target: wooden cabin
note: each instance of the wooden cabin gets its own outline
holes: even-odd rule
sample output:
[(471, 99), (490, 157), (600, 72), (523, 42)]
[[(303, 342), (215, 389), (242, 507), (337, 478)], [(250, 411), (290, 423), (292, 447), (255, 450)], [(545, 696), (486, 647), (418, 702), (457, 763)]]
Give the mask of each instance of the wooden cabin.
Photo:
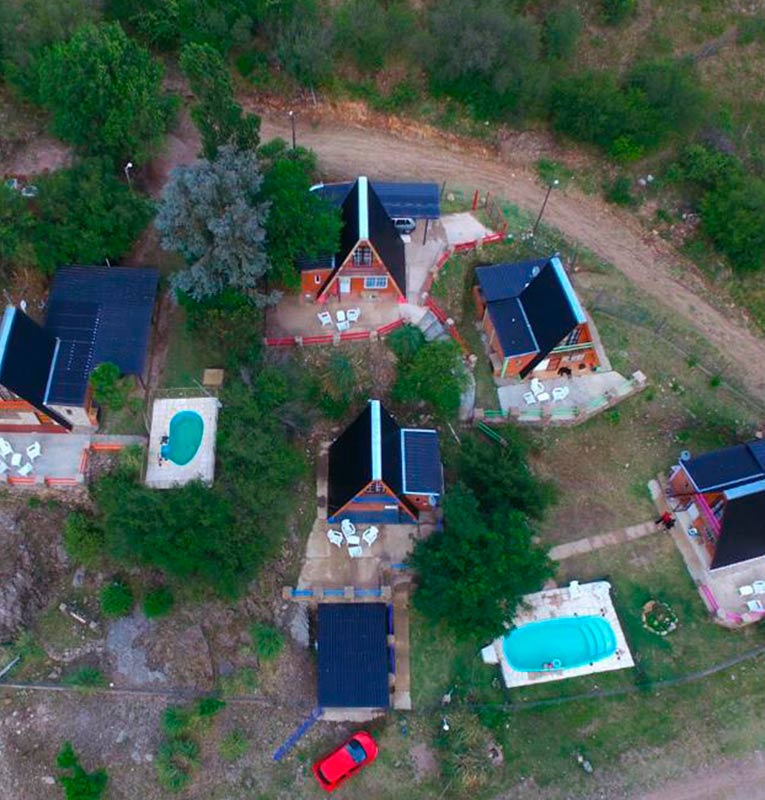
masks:
[(667, 491), (673, 511), (683, 510), (690, 516), (692, 532), (699, 536), (708, 558), (708, 566), (712, 571), (765, 556), (765, 441), (755, 440), (751, 442), (710, 452), (694, 458), (686, 454), (671, 471), (668, 480)]
[(62, 267), (56, 273), (49, 297), (47, 318), (43, 326), (19, 309), (10, 305), (5, 311), (0, 326), (0, 431), (20, 433), (37, 432), (64, 433), (75, 429), (94, 430), (98, 422), (89, 381), (92, 370), (103, 362), (115, 363), (125, 375), (143, 376), (153, 318), (159, 272), (150, 268), (94, 267)]
[(370, 400), (366, 408), (329, 447), (327, 521), (334, 523), (346, 518), (355, 523), (391, 524), (416, 522), (421, 512), (438, 506), (443, 490), (443, 476), (438, 435), (433, 429), (403, 429), (377, 400)]
[(493, 373), (497, 378), (528, 377), (548, 378), (561, 374), (577, 375), (597, 367), (599, 361), (586, 316), (558, 256), (512, 264), (506, 263), (476, 267), (476, 282), (473, 293), (477, 316), (484, 333)]

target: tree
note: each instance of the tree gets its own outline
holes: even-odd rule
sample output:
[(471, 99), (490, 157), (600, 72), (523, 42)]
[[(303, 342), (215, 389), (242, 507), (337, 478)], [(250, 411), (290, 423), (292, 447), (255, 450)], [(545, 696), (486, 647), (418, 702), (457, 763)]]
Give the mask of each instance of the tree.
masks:
[(105, 790), (108, 779), (106, 770), (100, 769), (92, 773), (86, 772), (81, 765), (77, 756), (73, 749), (71, 742), (65, 741), (57, 757), (57, 767), (65, 773), (60, 776), (59, 780), (64, 790), (66, 800), (100, 800)]
[(444, 497), (444, 532), (416, 542), (411, 561), (419, 575), (419, 584), (414, 596), (415, 606), (434, 623), (443, 623), (458, 639), (485, 640), (493, 638), (503, 631), (505, 623), (511, 622), (524, 594), (538, 590), (555, 571), (545, 549), (533, 543), (534, 532), (521, 512), (513, 510), (498, 513), (487, 523), (481, 515), (475, 495), (461, 484), (457, 484)]
[(317, 194), (309, 191), (311, 184), (310, 162), (303, 158), (292, 158), (286, 153), (281, 157), (277, 158), (266, 171), (262, 188), (262, 195), (270, 204), (266, 225), (266, 243), (269, 265), (269, 280), (288, 288), (297, 288), (300, 284), (300, 275), (296, 266), (296, 260), (301, 257), (313, 258), (338, 252), (342, 222), (339, 210)]
[[(259, 198), (263, 179), (256, 154), (251, 151), (238, 151), (229, 144), (220, 148), (215, 159), (176, 168), (163, 192), (155, 222), (163, 249), (179, 252), (186, 260), (188, 266), (171, 277), (175, 289), (186, 293), (196, 301), (219, 294), (228, 288), (250, 292), (258, 286), (266, 272), (268, 265), (265, 244), (268, 203)], [(276, 299), (260, 294), (254, 298), (261, 306)]]
[(286, 19), (279, 22), (275, 35), (275, 51), (280, 64), (294, 79), (305, 86), (314, 87), (320, 86), (330, 78), (333, 71), (332, 48), (333, 31), (313, 0), (307, 0), (304, 5), (303, 13), (291, 15)]
[(12, 189), (4, 182), (0, 182), (0, 271), (7, 272), (19, 263), (25, 265), (37, 263), (31, 243), (31, 232), (33, 228), (34, 220), (29, 208), (29, 203), (19, 192)]
[(153, 151), (165, 132), (171, 111), (171, 102), (162, 93), (162, 67), (143, 47), (127, 37), (118, 23), (82, 26), (68, 41), (54, 44), (39, 61), (39, 100), (52, 112), (54, 133), (86, 154), (106, 156), (120, 164), (127, 160), (142, 161)]
[(701, 202), (702, 227), (718, 249), (729, 258), (734, 268), (742, 272), (761, 270), (765, 262), (765, 180), (754, 176), (733, 173), (730, 179), (724, 180), (715, 188), (706, 193)]
[(93, 396), (96, 403), (115, 411), (121, 410), (125, 406), (130, 389), (130, 378), (122, 378), (121, 370), (116, 364), (109, 362), (102, 362), (90, 374), (90, 384), (93, 390)]
[(244, 114), (240, 105), (235, 102), (234, 93), (229, 71), (220, 53), (210, 45), (188, 44), (181, 51), (180, 64), (198, 101), (191, 111), (191, 115), (202, 137), (203, 154), (206, 159), (214, 159), (221, 145), (231, 145), (238, 149), (255, 149), (259, 142), (260, 119), (256, 115)]
[(53, 44), (69, 38), (83, 24), (96, 21), (100, 14), (100, 2), (96, 0), (4, 0), (0, 5), (0, 71), (29, 97), (35, 100), (37, 88), (37, 61), (46, 48)]
[(485, 442), (472, 435), (462, 436), (455, 467), (461, 481), (472, 490), (476, 497), (482, 514), (487, 519), (509, 507), (536, 519), (541, 519), (545, 511), (555, 501), (556, 493), (554, 485), (535, 476), (529, 467), (527, 460), (529, 446), (523, 431), (516, 426), (508, 426), (501, 431), (507, 447), (493, 446), (487, 447)]
[(574, 54), (582, 26), (582, 19), (577, 7), (566, 2), (551, 9), (544, 17), (542, 37), (547, 58), (563, 61), (568, 61)]
[(466, 384), (466, 375), (459, 348), (453, 340), (431, 342), (421, 347), (409, 361), (398, 361), (396, 380), (392, 392), (395, 400), (406, 403), (414, 403), (421, 400), (429, 404), (437, 415), (446, 419), (455, 417), (460, 407), (461, 394)]

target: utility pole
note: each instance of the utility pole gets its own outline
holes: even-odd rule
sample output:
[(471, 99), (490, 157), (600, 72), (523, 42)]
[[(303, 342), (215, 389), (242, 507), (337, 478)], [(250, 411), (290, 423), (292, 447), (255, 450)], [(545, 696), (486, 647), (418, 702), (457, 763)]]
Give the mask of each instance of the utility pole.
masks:
[(548, 186), (541, 208), (532, 230), (532, 237), (536, 237), (537, 230), (541, 220), (551, 193), (552, 189), (560, 184), (558, 179), (554, 179)]
[(129, 161), (124, 165), (124, 172), (129, 188), (132, 189), (132, 183), (130, 173), (130, 171), (133, 167), (133, 163)]

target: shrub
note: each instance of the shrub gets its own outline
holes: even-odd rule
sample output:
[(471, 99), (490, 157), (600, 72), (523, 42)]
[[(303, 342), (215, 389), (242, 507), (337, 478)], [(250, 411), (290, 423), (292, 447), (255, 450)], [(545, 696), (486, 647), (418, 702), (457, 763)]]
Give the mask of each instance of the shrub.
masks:
[(200, 764), (200, 750), (199, 745), (194, 739), (184, 736), (180, 736), (164, 740), (160, 745), (155, 762), (155, 767), (159, 783), (165, 788), (174, 792), (182, 791), (191, 781), (192, 771)]
[(608, 185), (606, 191), (606, 197), (609, 202), (619, 205), (629, 207), (634, 206), (636, 202), (634, 197), (631, 192), (632, 181), (624, 175), (618, 177)]
[(284, 635), (279, 629), (261, 622), (256, 622), (250, 628), (250, 634), (252, 639), (254, 651), (260, 660), (265, 661), (272, 660), (279, 656), (284, 646)]
[(621, 23), (634, 14), (637, 8), (637, 0), (600, 0), (602, 18), (605, 23), (611, 25), (616, 25)]
[(210, 718), (216, 715), (227, 706), (225, 702), (215, 697), (205, 697), (198, 702), (197, 709), (197, 713), (200, 718)]
[(91, 687), (101, 687), (106, 685), (105, 679), (101, 671), (95, 668), (89, 667), (82, 667), (63, 676), (62, 682), (66, 685), (86, 688)]
[(163, 717), (162, 724), (163, 729), (167, 735), (172, 737), (183, 733), (189, 730), (193, 721), (193, 714), (191, 710), (184, 706), (168, 706), (165, 710)]
[(411, 361), (419, 351), (426, 343), (424, 335), (420, 328), (410, 324), (405, 324), (389, 334), (385, 341), (387, 345), (392, 351), (400, 362), (407, 363)]
[(92, 773), (87, 773), (81, 765), (77, 756), (73, 749), (71, 742), (65, 741), (57, 756), (56, 765), (64, 773), (58, 778), (63, 788), (66, 800), (99, 800), (104, 793), (108, 780), (107, 772), (101, 768)]
[(235, 729), (223, 738), (219, 746), (219, 756), (226, 761), (233, 762), (239, 759), (246, 753), (249, 748), (250, 744), (244, 732), (239, 729)]
[(93, 390), (93, 396), (96, 402), (114, 411), (120, 411), (125, 405), (130, 389), (129, 379), (121, 377), (121, 370), (116, 364), (109, 362), (100, 363), (90, 374), (90, 384)]
[(91, 516), (83, 512), (71, 512), (66, 519), (63, 536), (64, 547), (70, 559), (87, 567), (92, 567), (98, 564), (102, 556), (104, 545), (104, 537), (103, 530), (96, 524)]
[(143, 610), (147, 618), (154, 618), (167, 615), (170, 611), (174, 602), (174, 598), (171, 590), (167, 587), (160, 587), (150, 591), (146, 595), (143, 602)]
[(545, 53), (548, 58), (566, 61), (570, 59), (574, 54), (582, 26), (582, 19), (580, 13), (576, 7), (567, 2), (550, 10), (545, 16), (543, 23), (542, 40), (544, 45)]
[(131, 589), (127, 584), (117, 578), (107, 586), (102, 589), (100, 593), (100, 602), (103, 615), (107, 617), (119, 617), (129, 615), (132, 610), (134, 602), (134, 597)]
[(489, 756), (491, 741), (490, 735), (477, 716), (468, 710), (459, 709), (449, 715), (449, 730), (441, 732), (435, 742), (441, 752), (441, 763), (443, 780), (458, 789), (460, 795), (465, 797), (484, 788), (488, 780), (491, 767)]

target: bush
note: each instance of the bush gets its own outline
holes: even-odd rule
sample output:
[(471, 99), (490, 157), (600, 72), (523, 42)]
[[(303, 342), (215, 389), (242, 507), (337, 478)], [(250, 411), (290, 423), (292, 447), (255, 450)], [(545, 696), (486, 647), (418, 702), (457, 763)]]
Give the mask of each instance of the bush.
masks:
[(65, 741), (57, 757), (56, 766), (65, 773), (58, 778), (63, 788), (66, 800), (99, 800), (104, 793), (108, 780), (107, 772), (101, 768), (92, 773), (86, 772), (81, 765), (77, 756), (73, 749), (71, 742)]
[(160, 785), (169, 790), (175, 792), (181, 791), (190, 783), (193, 771), (200, 763), (200, 751), (199, 744), (190, 737), (182, 736), (164, 740), (161, 744), (155, 760), (155, 767)]
[(105, 679), (101, 671), (97, 669), (89, 667), (82, 667), (65, 675), (61, 681), (66, 685), (86, 688), (101, 687), (106, 685)]
[(605, 23), (611, 25), (616, 25), (621, 23), (634, 14), (637, 8), (637, 0), (600, 0), (602, 18)]
[(441, 753), (442, 778), (445, 783), (456, 788), (460, 796), (466, 797), (478, 792), (486, 786), (491, 768), (489, 753), (492, 738), (477, 716), (467, 710), (459, 709), (449, 715), (449, 730), (440, 732), (436, 744)]
[(235, 729), (223, 738), (219, 746), (219, 754), (222, 759), (226, 761), (232, 762), (236, 761), (244, 755), (249, 748), (250, 744), (244, 732), (239, 729)]
[(104, 538), (103, 531), (94, 521), (92, 517), (83, 512), (71, 512), (66, 519), (63, 536), (63, 544), (69, 558), (75, 562), (88, 567), (94, 567), (100, 562), (104, 547)]
[(272, 660), (278, 657), (284, 646), (284, 635), (279, 629), (261, 622), (256, 622), (250, 628), (250, 634), (252, 639), (254, 651), (258, 658), (264, 661)]
[(545, 16), (543, 22), (542, 40), (544, 45), (545, 53), (548, 58), (563, 61), (569, 60), (574, 54), (582, 27), (582, 19), (580, 13), (576, 7), (567, 2), (550, 10)]
[(117, 578), (101, 590), (100, 595), (101, 610), (104, 616), (109, 617), (120, 617), (130, 615), (134, 604), (134, 598), (132, 590), (127, 584)]
[(105, 362), (98, 365), (90, 374), (90, 384), (93, 390), (94, 400), (100, 405), (114, 411), (120, 411), (126, 404), (130, 388), (130, 378), (123, 379), (120, 368), (116, 364), (109, 362)]
[(160, 587), (147, 593), (144, 599), (143, 604), (144, 615), (148, 618), (154, 618), (167, 615), (170, 611), (174, 602), (174, 598), (170, 589), (166, 587)]
[(636, 201), (631, 192), (632, 181), (626, 176), (621, 175), (614, 179), (614, 181), (607, 185), (606, 192), (606, 197), (609, 202), (626, 207), (631, 207), (635, 205)]
[(168, 706), (165, 710), (163, 717), (162, 725), (163, 729), (168, 736), (173, 737), (188, 731), (191, 727), (193, 720), (193, 714), (191, 710), (184, 706)]
[(385, 341), (387, 345), (392, 351), (400, 362), (405, 363), (409, 363), (426, 343), (424, 335), (420, 328), (410, 324), (405, 324), (388, 335)]
[(226, 707), (226, 702), (214, 697), (205, 697), (198, 702), (197, 709), (197, 713), (200, 718), (210, 718), (216, 715)]

